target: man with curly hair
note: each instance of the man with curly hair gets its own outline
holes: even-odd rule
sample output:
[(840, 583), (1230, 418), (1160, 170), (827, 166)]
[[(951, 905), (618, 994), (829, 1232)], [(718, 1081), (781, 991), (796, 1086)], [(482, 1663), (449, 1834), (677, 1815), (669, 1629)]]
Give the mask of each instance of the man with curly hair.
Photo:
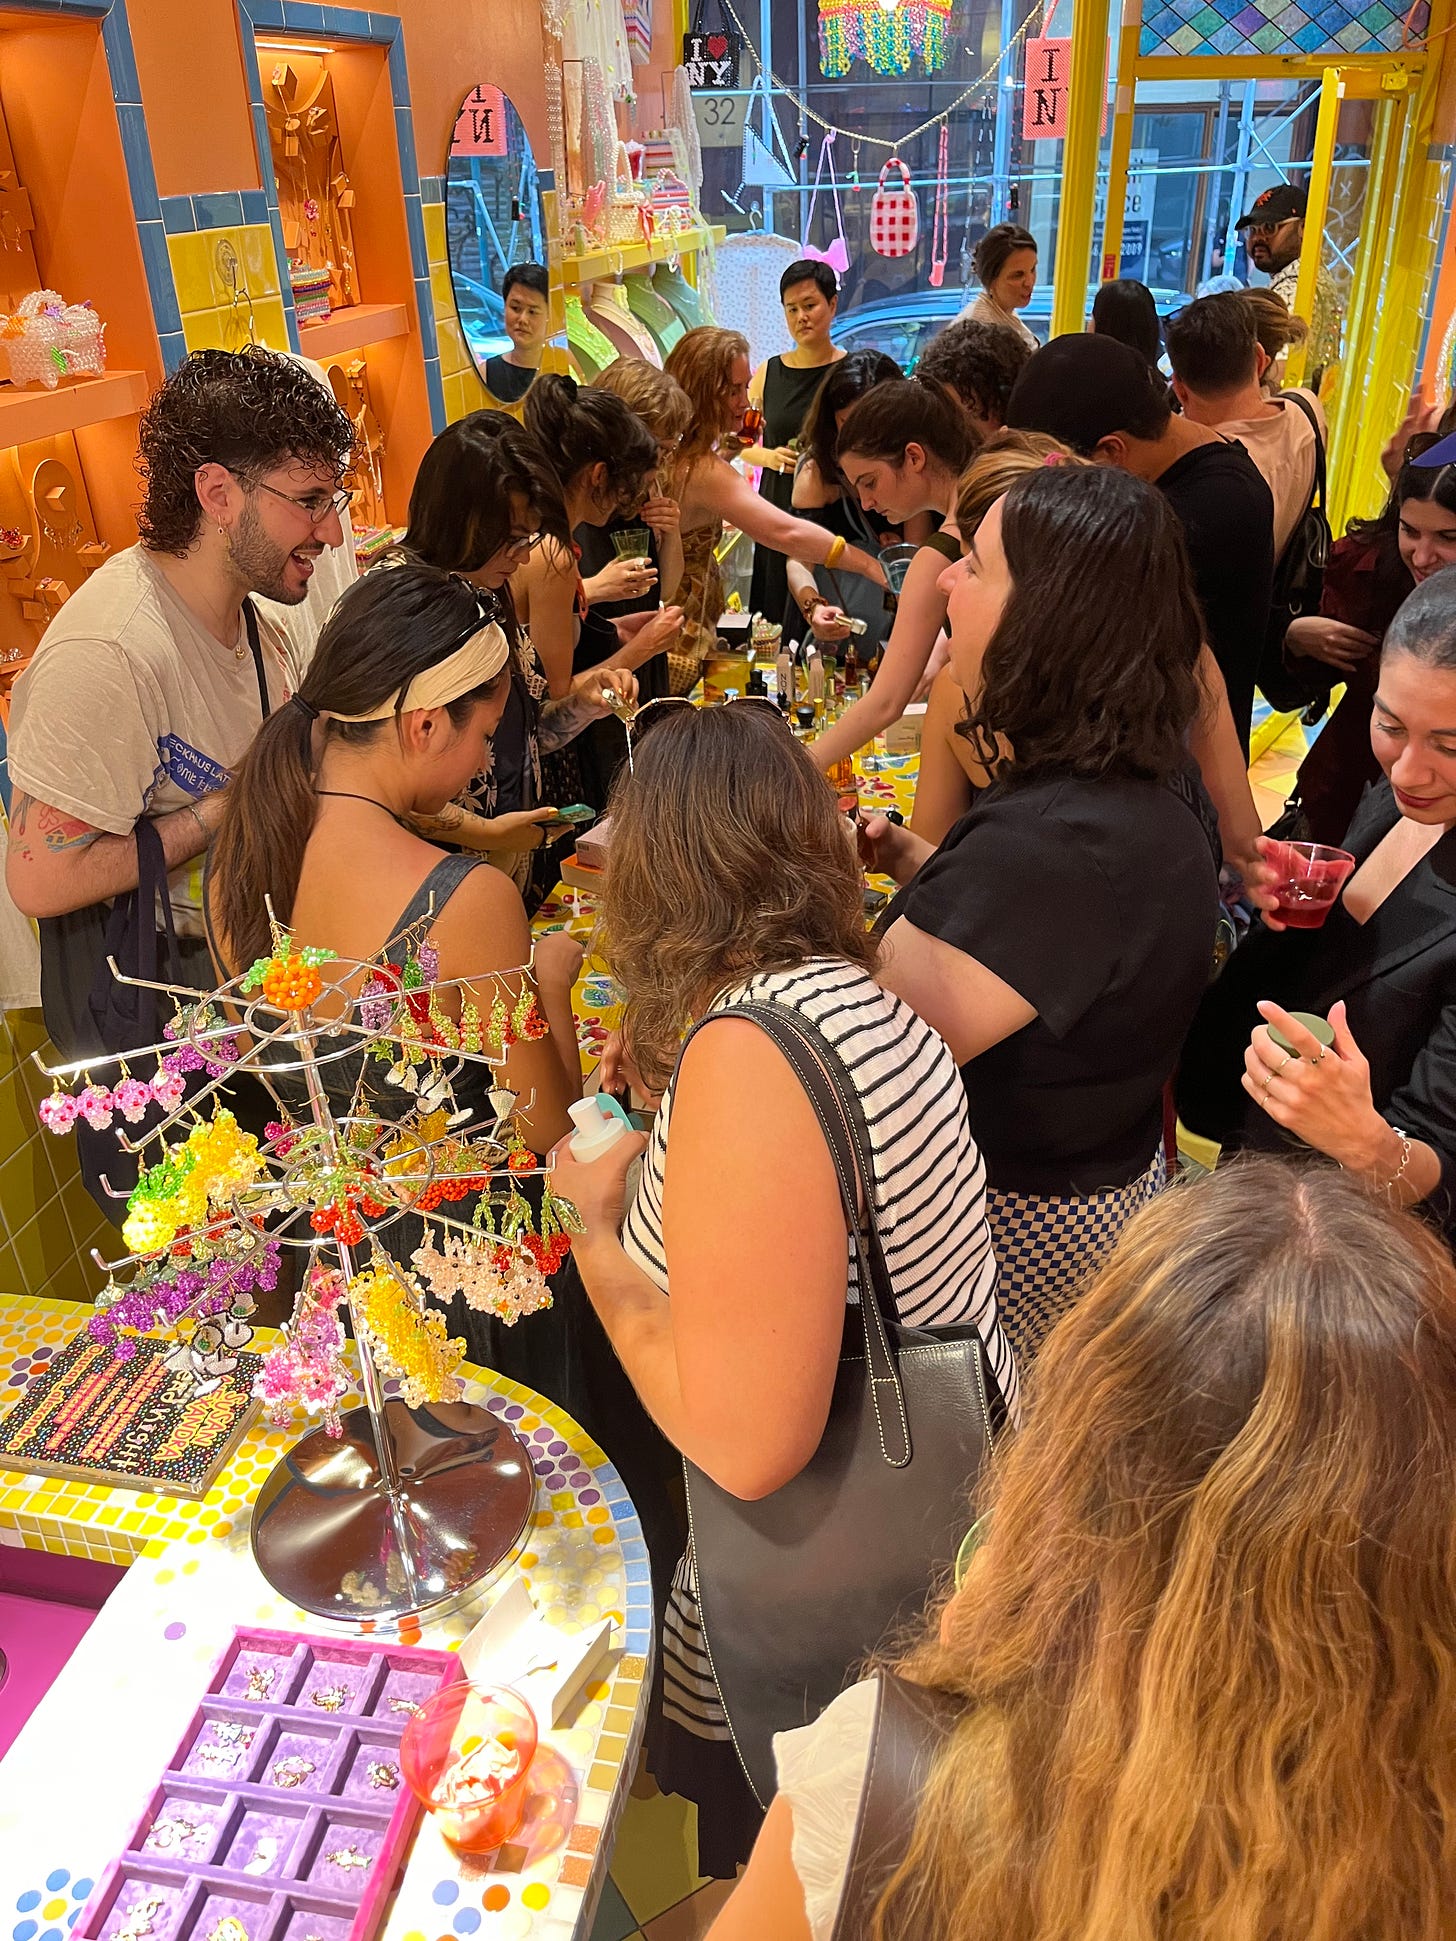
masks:
[(138, 884), (136, 824), (146, 817), (161, 840), (186, 967), (201, 986), (212, 983), (200, 920), (200, 860), (217, 825), (231, 768), (250, 744), (265, 711), (287, 699), (297, 675), (288, 638), (248, 597), (255, 594), (291, 607), (304, 601), (318, 557), (341, 542), (342, 476), (353, 439), (350, 421), (300, 361), (253, 348), (239, 353), (196, 352), (154, 393), (141, 419), (138, 466), (144, 481), (139, 544), (114, 555), (70, 598), (48, 628), (14, 690), (8, 755), (13, 791), (6, 884), (17, 907), (41, 921), (43, 1003), (52, 1037), (66, 1050), (85, 1034), (85, 996), (101, 963), (105, 906)]
[(1005, 426), (1008, 402), (1018, 377), (1033, 354), (1033, 346), (1008, 328), (963, 318), (948, 325), (931, 342), (918, 361), (914, 375), (943, 383), (960, 398), (981, 441)]

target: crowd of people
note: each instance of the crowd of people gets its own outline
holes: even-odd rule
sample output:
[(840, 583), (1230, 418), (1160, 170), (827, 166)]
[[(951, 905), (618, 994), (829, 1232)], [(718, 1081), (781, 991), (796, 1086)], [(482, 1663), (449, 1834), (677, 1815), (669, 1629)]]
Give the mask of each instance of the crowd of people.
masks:
[[(464, 417), (424, 453), (397, 546), (342, 594), (304, 654), (259, 603), (299, 608), (346, 507), (351, 425), (300, 359), (197, 351), (156, 392), (142, 420), (140, 543), (108, 560), (69, 600), (14, 689), (8, 892), (40, 924), (47, 1026), (68, 1057), (104, 1047), (107, 944), (121, 918), (155, 931), (159, 882), (182, 979), (206, 991), (265, 951), (269, 908), (303, 943), (369, 961), (410, 925), (435, 944), (442, 979), (533, 975), (548, 1032), (508, 1052), (525, 1138), (582, 1216), (550, 1318), (506, 1332), (460, 1311), (469, 1351), (575, 1413), (624, 1473), (647, 1532), (663, 1618), (648, 1758), (658, 1782), (697, 1801), (700, 1867), (726, 1878), (753, 1855), (714, 1935), (1075, 1936), (1319, 1936), (1432, 1941), (1456, 1928), (1449, 1660), (1456, 1551), (1444, 1505), (1456, 1416), (1456, 571), (1456, 435), (1414, 413), (1391, 449), (1389, 506), (1337, 540), (1320, 585), (1302, 577), (1328, 437), (1316, 390), (1281, 388), (1281, 359), (1300, 331), (1277, 294), (1217, 292), (1162, 322), (1141, 285), (1106, 285), (1087, 331), (1041, 345), (1019, 319), (1036, 281), (1035, 239), (1003, 224), (976, 251), (982, 294), (907, 374), (881, 353), (837, 350), (833, 270), (805, 260), (782, 277), (788, 350), (754, 371), (744, 338), (709, 325), (687, 331), (659, 369), (623, 358), (588, 386), (540, 370), (545, 290), (513, 271), (499, 381), (519, 408)], [(782, 1708), (776, 1798), (748, 1786), (715, 1641), (677, 1466), (743, 1506), (771, 1506), (811, 1472), (844, 1399), (846, 1310), (867, 1301), (898, 1336), (970, 1343), (993, 1461), (967, 1482), (961, 1563), (926, 1549), (929, 1629), (895, 1656), (830, 1666), (839, 1696), (815, 1723)], [(565, 1139), (583, 1080), (571, 999), (583, 952), (563, 931), (531, 939), (574, 803), (611, 816), (597, 944), (624, 1005), (601, 1075), (653, 1116), (589, 1163)], [(725, 526), (755, 542), (754, 605), (807, 655), (859, 638), (871, 679), (835, 719), (795, 733), (792, 692), (693, 706), (725, 604), (718, 560)], [(1281, 924), (1279, 843), (1263, 835), (1246, 771), (1256, 687), (1337, 707), (1303, 764), (1282, 834), (1341, 846), (1354, 866), (1322, 928)], [(914, 815), (846, 814), (827, 781), (921, 700), (925, 703)], [(1253, 253), (1284, 269), (1296, 217), (1274, 193), (1251, 211)], [(1180, 1180), (1174, 1117), (1222, 1149), (1213, 1179)], [(338, 1102), (370, 1086), (361, 1058), (329, 1069)], [(281, 1070), (239, 1118), (297, 1103)], [(855, 1158), (846, 1173), (813, 1068), (830, 1092)], [(864, 1421), (887, 1450), (885, 1376)], [(895, 884), (871, 927), (865, 873)], [(417, 1102), (379, 1087), (370, 1109), (399, 1117)], [(795, 1063), (767, 1015), (810, 1049)]]

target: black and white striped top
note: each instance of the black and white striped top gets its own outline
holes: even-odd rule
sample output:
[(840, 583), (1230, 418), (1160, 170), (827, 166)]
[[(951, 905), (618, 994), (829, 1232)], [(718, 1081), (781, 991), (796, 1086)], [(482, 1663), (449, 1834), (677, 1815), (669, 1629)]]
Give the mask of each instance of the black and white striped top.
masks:
[[(764, 973), (719, 995), (711, 1009), (724, 1012), (745, 1001), (772, 1001), (796, 1010), (816, 1026), (841, 1057), (858, 1091), (870, 1137), (876, 1216), (900, 1318), (910, 1325), (974, 1325), (984, 1343), (987, 1369), (1014, 1421), (1020, 1411), (1014, 1357), (998, 1323), (997, 1272), (987, 1223), (985, 1166), (970, 1133), (964, 1087), (950, 1052), (939, 1036), (900, 1000), (881, 989), (864, 969), (838, 959), (814, 959), (794, 970)], [(665, 1712), (700, 1738), (728, 1738), (703, 1646), (689, 1556), (678, 1570), (664, 1629)], [(671, 1292), (662, 1234), (662, 1200), (672, 1096), (670, 1084), (656, 1116), (638, 1191), (622, 1231), (624, 1250), (665, 1294)], [(857, 1299), (857, 1268), (851, 1252), (849, 1293)]]

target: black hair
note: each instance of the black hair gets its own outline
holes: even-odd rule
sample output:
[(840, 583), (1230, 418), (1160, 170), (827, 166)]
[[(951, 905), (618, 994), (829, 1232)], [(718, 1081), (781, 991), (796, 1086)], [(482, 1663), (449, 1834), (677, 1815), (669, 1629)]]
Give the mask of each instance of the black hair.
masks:
[(624, 401), (609, 391), (578, 386), (571, 377), (542, 373), (531, 386), (524, 403), (524, 424), (550, 456), (564, 487), (585, 470), (600, 462), (610, 467), (610, 483), (623, 505), (639, 497), (650, 475), (658, 469), (659, 453), (655, 437)]
[(1100, 334), (1066, 334), (1034, 352), (1017, 382), (1008, 407), (1008, 424), (1015, 429), (1047, 433), (1083, 456), (1091, 456), (1102, 439), (1117, 432), (1137, 440), (1154, 442), (1164, 434), (1171, 414), (1166, 388), (1158, 374), (1138, 352), (1113, 338)]
[(938, 381), (900, 378), (880, 383), (865, 393), (853, 407), (838, 435), (839, 453), (854, 452), (883, 462), (902, 463), (908, 444), (917, 443), (945, 467), (959, 475), (978, 444), (960, 401)]
[(1445, 671), (1456, 670), (1456, 568), (1446, 567), (1423, 580), (1399, 608), (1384, 637), (1383, 654), (1405, 653), (1427, 665)]
[(1241, 292), (1228, 292), (1197, 299), (1169, 320), (1165, 335), (1168, 354), (1175, 378), (1195, 394), (1217, 397), (1256, 381), (1258, 339), (1254, 311)]
[(550, 291), (548, 273), (545, 267), (532, 261), (514, 265), (506, 271), (501, 284), (501, 298), (503, 303), (514, 287), (519, 285), (539, 295), (549, 303)]
[(779, 288), (780, 302), (786, 301), (789, 290), (799, 284), (811, 281), (827, 301), (832, 302), (838, 299), (839, 285), (834, 270), (828, 263), (814, 259), (801, 259), (789, 265), (780, 277)]
[(1033, 350), (1022, 336), (1006, 327), (964, 318), (950, 324), (934, 338), (916, 365), (916, 379), (939, 381), (955, 393), (976, 416), (1003, 425), (1011, 393)]
[(537, 439), (508, 413), (482, 409), (452, 423), (434, 439), (421, 460), (412, 489), (402, 547), (418, 559), (444, 571), (474, 573), (507, 544), (510, 535), (512, 495), (526, 499), (531, 521), (569, 547), (570, 531), (557, 474)]
[[(269, 950), (268, 897), (280, 922), (291, 918), (304, 854), (317, 814), (315, 747), (333, 739), (363, 747), (391, 728), (391, 722), (316, 721), (319, 714), (364, 714), (394, 695), (397, 720), (410, 680), (444, 660), (492, 617), (491, 601), (461, 577), (415, 561), (378, 566), (344, 591), (326, 622), (297, 692), (299, 704), (273, 709), (234, 773), (208, 867), (208, 898), (218, 934), (227, 942), (235, 972)], [(493, 679), (446, 704), (456, 728), (509, 677), (509, 661)]]
[(1008, 786), (1021, 785), (1056, 771), (1088, 777), (1118, 775), (1167, 780), (1185, 760), (1185, 737), (1199, 707), (1197, 667), (1204, 632), (1179, 521), (1162, 492), (1116, 467), (1043, 466), (1017, 479), (1002, 500), (1001, 535), (1012, 591), (983, 656), (980, 693), (969, 697), (963, 731), (983, 762)]
[(1004, 223), (991, 227), (975, 246), (972, 267), (983, 286), (988, 290), (1002, 272), (1012, 254), (1023, 249), (1038, 250), (1036, 239), (1028, 230), (1016, 224)]
[(137, 467), (144, 481), (144, 496), (136, 519), (142, 543), (155, 551), (182, 557), (195, 542), (204, 521), (195, 478), (201, 466), (216, 462), (241, 479), (252, 479), (290, 461), (321, 468), (339, 479), (347, 468), (355, 437), (352, 424), (330, 394), (299, 360), (251, 345), (238, 353), (212, 349), (194, 351), (153, 393), (140, 418)]
[(838, 463), (838, 413), (849, 408), (875, 386), (903, 376), (900, 366), (891, 357), (874, 350), (853, 351), (830, 366), (811, 401), (800, 432), (800, 447), (814, 462), (824, 484), (844, 484)]
[(1162, 346), (1162, 330), (1154, 298), (1146, 285), (1134, 279), (1117, 279), (1102, 284), (1095, 295), (1092, 308), (1093, 332), (1127, 344), (1153, 365), (1157, 364)]
[[(1433, 502), (1456, 513), (1456, 465), (1430, 466), (1418, 462), (1424, 451), (1432, 448), (1445, 433), (1439, 429), (1432, 433), (1421, 434), (1411, 440), (1385, 506), (1379, 514), (1371, 518), (1350, 520), (1346, 531), (1350, 534), (1368, 540), (1388, 540), (1392, 549), (1396, 546), (1402, 506), (1408, 501)], [(1409, 573), (1400, 562), (1400, 572)]]

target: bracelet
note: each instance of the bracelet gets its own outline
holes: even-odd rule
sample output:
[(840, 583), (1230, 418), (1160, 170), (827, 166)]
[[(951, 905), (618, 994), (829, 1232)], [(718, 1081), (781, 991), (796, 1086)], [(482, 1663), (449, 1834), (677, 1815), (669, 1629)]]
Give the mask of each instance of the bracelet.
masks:
[(1399, 1164), (1390, 1178), (1382, 1183), (1380, 1189), (1388, 1195), (1395, 1189), (1406, 1172), (1412, 1155), (1413, 1143), (1409, 1136), (1400, 1128), (1392, 1126), (1393, 1130), (1401, 1141), (1402, 1152)]
[(204, 839), (204, 847), (210, 847), (215, 831), (210, 828), (192, 801), (188, 801), (182, 805), (185, 811), (191, 814), (202, 832)]
[(848, 547), (848, 542), (844, 535), (840, 534), (833, 537), (825, 563), (826, 568), (834, 568), (842, 558)]

